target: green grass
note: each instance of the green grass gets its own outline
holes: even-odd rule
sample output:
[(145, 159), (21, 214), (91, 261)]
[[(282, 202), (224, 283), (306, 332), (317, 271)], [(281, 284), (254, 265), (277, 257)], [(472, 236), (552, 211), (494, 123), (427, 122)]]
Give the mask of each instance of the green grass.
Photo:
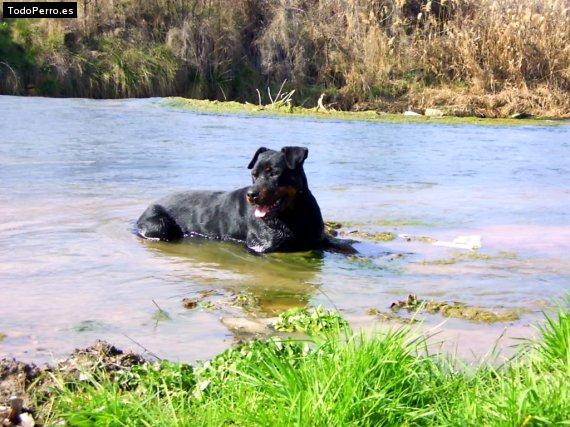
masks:
[(567, 310), (560, 309), (557, 315), (549, 317), (541, 328), (542, 341), (524, 344), (517, 357), (501, 367), (482, 365), (472, 370), (453, 359), (427, 355), (425, 339), (415, 337), (408, 329), (395, 330), (369, 339), (346, 330), (305, 341), (278, 340), (254, 341), (232, 348), (210, 361), (195, 367), (174, 363), (146, 364), (113, 375), (92, 372), (84, 381), (66, 380), (64, 374), (55, 374), (56, 380), (42, 408), (48, 424), (63, 420), (69, 425), (135, 426), (236, 425), (308, 426), (381, 425), (390, 426), (415, 425), (492, 426), (568, 425), (570, 418), (570, 349), (570, 317)]
[(310, 335), (318, 335), (331, 330), (336, 330), (349, 325), (337, 312), (324, 309), (321, 305), (313, 309), (299, 308), (292, 308), (280, 314), (274, 326), (277, 331), (290, 332), (301, 332)]
[(272, 105), (260, 106), (249, 103), (242, 103), (234, 101), (213, 101), (173, 97), (164, 102), (168, 106), (199, 112), (222, 114), (243, 114), (250, 115), (306, 118), (330, 120), (357, 121), (414, 124), (423, 124), (430, 123), (450, 125), (473, 125), (518, 126), (555, 125), (568, 124), (568, 120), (546, 119), (541, 118), (523, 119), (499, 119), (468, 117), (455, 117), (447, 116), (443, 117), (407, 116), (400, 114), (378, 114), (375, 110), (363, 111), (321, 111), (314, 108), (309, 108), (294, 106), (290, 107), (281, 105), (277, 106)]

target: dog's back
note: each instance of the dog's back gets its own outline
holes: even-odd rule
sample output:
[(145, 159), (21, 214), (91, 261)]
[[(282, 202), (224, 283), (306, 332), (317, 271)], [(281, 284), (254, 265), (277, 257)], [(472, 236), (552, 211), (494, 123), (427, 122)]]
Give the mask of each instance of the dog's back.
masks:
[[(246, 187), (232, 192), (210, 191), (191, 191), (175, 193), (159, 200), (147, 208), (137, 223), (141, 235), (148, 238), (153, 238), (161, 240), (176, 240), (182, 237), (194, 235), (209, 238), (229, 240), (236, 240), (245, 242), (247, 234), (247, 211), (249, 207), (246, 200)], [(158, 211), (162, 215), (166, 214), (169, 219), (163, 221), (164, 227), (157, 226), (155, 216)], [(180, 230), (173, 233), (172, 228)], [(170, 220), (175, 221), (175, 228)], [(174, 235), (175, 239), (167, 238)]]

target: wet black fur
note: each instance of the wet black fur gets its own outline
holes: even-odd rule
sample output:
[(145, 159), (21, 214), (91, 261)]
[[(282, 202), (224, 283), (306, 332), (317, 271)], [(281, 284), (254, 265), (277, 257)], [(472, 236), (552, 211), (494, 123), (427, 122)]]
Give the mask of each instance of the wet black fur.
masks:
[[(243, 243), (251, 250), (259, 253), (277, 251), (298, 251), (327, 248), (331, 245), (324, 233), (324, 225), (319, 206), (309, 189), (303, 168), (303, 164), (308, 154), (308, 149), (300, 147), (285, 147), (279, 151), (270, 150), (263, 147), (258, 149), (248, 167), (252, 170), (253, 182), (251, 186), (228, 192), (216, 191), (191, 191), (176, 193), (159, 200), (149, 206), (137, 221), (138, 233), (146, 238), (168, 241), (180, 240), (185, 237), (197, 236)], [(291, 190), (295, 195), (291, 203), (281, 210), (265, 218), (255, 218), (255, 206), (247, 201), (266, 202), (263, 197), (272, 202), (283, 186)]]

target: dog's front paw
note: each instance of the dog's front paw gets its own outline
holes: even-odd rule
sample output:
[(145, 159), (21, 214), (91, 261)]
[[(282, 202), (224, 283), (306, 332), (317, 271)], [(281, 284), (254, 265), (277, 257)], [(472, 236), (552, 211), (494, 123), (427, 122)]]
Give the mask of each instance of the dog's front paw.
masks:
[(246, 243), (247, 247), (248, 250), (252, 253), (258, 254), (262, 254), (267, 252), (271, 250), (271, 246), (270, 244), (266, 242), (262, 242), (260, 239), (256, 238), (248, 238)]

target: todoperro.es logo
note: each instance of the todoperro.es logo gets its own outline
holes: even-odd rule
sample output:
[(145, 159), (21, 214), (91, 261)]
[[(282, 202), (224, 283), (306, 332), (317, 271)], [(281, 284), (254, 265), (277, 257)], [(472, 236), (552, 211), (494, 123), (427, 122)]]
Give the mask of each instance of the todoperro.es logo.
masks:
[(3, 18), (77, 18), (77, 2), (3, 2)]

